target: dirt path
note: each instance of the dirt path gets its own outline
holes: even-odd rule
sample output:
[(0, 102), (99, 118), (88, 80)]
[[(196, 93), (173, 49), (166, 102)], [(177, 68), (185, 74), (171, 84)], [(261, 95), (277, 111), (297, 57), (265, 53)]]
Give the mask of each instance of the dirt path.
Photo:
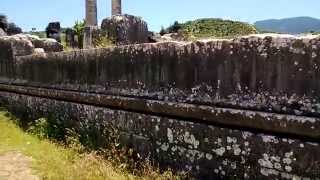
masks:
[(3, 155), (0, 155), (0, 180), (38, 180), (40, 179), (36, 176), (32, 174), (32, 171), (30, 167), (31, 163), (32, 160), (24, 155), (18, 152), (10, 152)]

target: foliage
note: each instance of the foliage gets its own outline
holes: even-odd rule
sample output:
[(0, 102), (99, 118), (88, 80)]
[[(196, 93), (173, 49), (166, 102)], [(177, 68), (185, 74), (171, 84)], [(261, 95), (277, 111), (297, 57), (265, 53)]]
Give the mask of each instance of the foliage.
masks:
[(167, 33), (165, 28), (162, 26), (160, 32), (158, 33), (162, 36)]
[(109, 162), (105, 161), (94, 153), (90, 153), (80, 154), (75, 150), (58, 145), (46, 140), (40, 140), (36, 137), (25, 133), (7, 118), (5, 117), (3, 112), (0, 113), (0, 138), (2, 139), (0, 143), (0, 154), (12, 151), (18, 151), (34, 159), (32, 167), (36, 174), (40, 176), (43, 179), (82, 179), (134, 179), (134, 176), (122, 171), (115, 169)]
[(76, 21), (73, 27), (73, 31), (74, 30), (76, 35), (82, 35), (84, 31), (85, 25), (85, 21)]
[(31, 35), (35, 35), (39, 37), (40, 38), (46, 38), (46, 32), (44, 31), (36, 31), (34, 32), (30, 32)]
[(8, 23), (8, 27), (7, 32), (10, 36), (11, 35), (22, 33), (22, 29), (19, 27), (14, 23)]
[[(162, 180), (171, 179), (180, 179), (180, 177), (174, 175), (171, 171), (161, 172), (158, 168), (154, 168), (152, 163), (146, 160), (140, 163), (136, 166), (135, 154), (132, 149), (127, 149), (120, 146), (119, 139), (119, 132), (111, 126), (105, 127), (108, 129), (108, 136), (106, 141), (110, 142), (104, 151), (93, 152), (85, 150), (81, 143), (88, 141), (92, 141), (95, 135), (88, 133), (85, 139), (77, 132), (68, 128), (63, 132), (61, 131), (61, 127), (56, 127), (52, 120), (42, 118), (35, 121), (27, 130), (30, 134), (27, 134), (16, 125), (20, 121), (9, 113), (0, 108), (0, 140), (0, 154), (10, 151), (18, 151), (28, 156), (33, 158), (33, 168), (36, 174), (45, 179), (79, 179), (81, 180), (92, 179), (157, 179)], [(67, 137), (66, 144), (59, 145), (47, 140), (46, 137), (55, 137), (57, 133), (62, 133)], [(89, 128), (94, 130), (94, 133), (100, 133), (95, 128)]]
[(69, 47), (67, 44), (66, 39), (66, 35), (65, 31), (61, 31), (61, 43), (63, 46), (63, 50), (66, 51), (72, 51), (73, 49), (73, 47)]
[(39, 137), (41, 139), (49, 138), (49, 134), (48, 129), (50, 129), (49, 125), (46, 119), (45, 118), (41, 118), (37, 120), (36, 120), (34, 124), (29, 127), (27, 131), (32, 134)]
[(256, 26), (254, 26), (257, 32), (257, 33), (262, 34), (267, 33), (278, 34), (282, 34), (284, 33), (276, 32), (277, 31), (264, 30)]
[(76, 21), (73, 27), (73, 29), (75, 33), (76, 37), (77, 36), (79, 44), (79, 48), (82, 48), (83, 46), (83, 38), (84, 34), (85, 22), (84, 20), (80, 21)]
[(190, 21), (181, 24), (176, 21), (175, 23), (166, 29), (166, 33), (182, 33), (185, 37), (187, 39), (191, 39), (208, 38), (212, 37), (217, 38), (225, 38), (251, 34), (257, 33), (257, 30), (251, 25), (246, 23), (228, 20), (217, 19), (211, 18), (205, 18), (203, 19), (199, 19), (194, 21)]
[(3, 14), (0, 14), (0, 19), (7, 19), (7, 16)]
[(97, 32), (97, 33), (93, 38), (93, 43), (94, 47), (99, 48), (104, 48), (111, 47), (115, 45), (113, 40), (111, 39), (113, 38), (108, 37), (106, 33), (107, 32)]
[(181, 24), (177, 21), (175, 21), (169, 28), (168, 26), (167, 32), (170, 33), (176, 33), (180, 31), (183, 27), (183, 24)]
[(310, 32), (311, 34), (316, 35), (320, 35), (320, 32)]
[[(102, 31), (98, 30), (94, 33), (93, 34), (93, 43), (94, 47), (99, 48), (109, 47), (114, 45), (114, 44), (111, 38), (108, 37), (105, 32), (100, 32)], [(83, 46), (83, 39), (85, 26), (85, 22), (84, 20), (82, 21), (76, 21), (74, 27), (73, 25), (73, 29), (75, 33), (75, 34), (78, 38), (79, 46), (79, 48), (82, 48)]]
[(8, 24), (7, 17), (7, 16), (2, 14), (0, 14), (0, 28), (1, 28), (6, 31), (8, 27), (8, 25), (7, 22)]

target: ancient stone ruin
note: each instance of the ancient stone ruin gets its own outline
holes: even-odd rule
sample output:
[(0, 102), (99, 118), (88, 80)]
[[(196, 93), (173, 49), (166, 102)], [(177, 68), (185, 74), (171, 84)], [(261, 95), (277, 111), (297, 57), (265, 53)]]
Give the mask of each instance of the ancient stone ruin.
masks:
[(6, 36), (0, 37), (0, 42), (1, 44), (5, 44), (7, 48), (9, 48), (11, 53), (15, 56), (22, 56), (31, 55), (37, 53), (43, 53), (48, 52), (46, 53), (53, 52), (58, 52), (63, 51), (63, 46), (55, 40), (53, 39), (44, 38), (44, 39), (40, 38), (37, 36), (26, 34), (16, 34), (18, 35)]
[(7, 35), (5, 31), (1, 28), (0, 29), (0, 38), (2, 36), (6, 36)]
[[(44, 38), (40, 38), (36, 36), (28, 34), (22, 34), (22, 29), (13, 23), (8, 21), (6, 16), (0, 14), (0, 43), (4, 45), (9, 49), (13, 56), (24, 56), (34, 54), (43, 53), (56, 52), (63, 51), (63, 46), (54, 39)], [(52, 23), (48, 25), (48, 30), (49, 36), (58, 37), (57, 35), (51, 35), (57, 32), (60, 36), (60, 23)]]
[[(244, 36), (233, 39), (211, 39), (188, 42), (169, 41), (158, 43), (148, 43), (148, 25), (142, 20), (134, 16), (121, 14), (121, 0), (113, 0), (112, 11), (113, 16), (102, 21), (101, 30), (97, 25), (96, 0), (86, 0), (86, 8), (85, 50), (63, 52), (63, 47), (56, 39), (60, 39), (60, 23), (49, 23), (47, 30), (48, 36), (55, 39), (43, 39), (33, 35), (21, 34), (7, 36), (9, 27), (7, 19), (0, 17), (0, 103), (20, 118), (22, 123), (26, 123), (33, 119), (54, 117), (51, 121), (66, 130), (71, 128), (81, 137), (94, 139), (97, 147), (104, 148), (108, 141), (108, 136), (116, 130), (121, 146), (131, 148), (143, 158), (148, 158), (162, 169), (170, 168), (177, 171), (189, 172), (190, 176), (199, 179), (316, 179), (320, 177), (320, 94), (320, 36), (300, 36), (263, 34)], [(91, 49), (95, 34), (105, 30), (108, 37), (113, 37), (116, 44), (125, 46), (97, 49)], [(71, 29), (66, 29), (66, 38), (68, 45), (73, 46), (75, 34)]]
[(121, 0), (112, 0), (112, 16), (117, 15), (121, 15), (122, 13), (122, 4)]
[(78, 47), (78, 42), (76, 40), (76, 35), (75, 31), (71, 28), (67, 28), (65, 31), (65, 41), (67, 46), (70, 47), (74, 48)]
[(96, 0), (86, 0), (86, 25), (84, 35), (84, 48), (86, 49), (94, 47), (93, 41), (95, 36), (100, 33), (100, 36), (106, 36), (111, 40), (117, 45), (123, 45), (140, 43), (144, 43), (148, 42), (148, 37), (149, 33), (148, 30), (147, 23), (140, 18), (135, 16), (129, 15), (122, 15), (121, 0), (112, 0), (112, 17), (104, 19), (101, 25), (101, 30), (97, 26), (97, 9)]
[(22, 29), (15, 24), (16, 23), (8, 22), (8, 21), (6, 16), (4, 15), (0, 15), (0, 36), (13, 35), (22, 33)]
[(57, 40), (55, 41), (61, 42), (61, 31), (60, 22), (51, 22), (51, 24), (50, 22), (46, 28), (46, 32), (47, 38), (51, 38)]
[(5, 33), (7, 30), (8, 26), (7, 17), (3, 15), (0, 15), (0, 29), (2, 29)]
[[(66, 128), (73, 129), (81, 136), (94, 138), (100, 147), (107, 143), (109, 126), (118, 130), (121, 144), (132, 148), (144, 158), (151, 158), (163, 168), (171, 167), (176, 170), (189, 172), (191, 176), (201, 179), (313, 179), (319, 178), (320, 150), (319, 141), (320, 133), (319, 84), (320, 36), (302, 37), (268, 34), (248, 36), (227, 40), (220, 39), (191, 42), (168, 42), (130, 45), (108, 48), (18, 56), (23, 54), (8, 41), (0, 41), (0, 102), (24, 121), (54, 115), (56, 121)], [(27, 42), (21, 44), (28, 46)]]
[(97, 26), (98, 22), (97, 24), (97, 1), (95, 0), (87, 0), (84, 2), (86, 2), (85, 6), (86, 14), (85, 22), (86, 26)]
[(98, 29), (97, 24), (97, 0), (86, 0), (85, 6), (86, 12), (85, 25), (83, 43), (83, 48), (85, 49), (92, 48), (93, 46), (93, 35), (95, 31), (96, 30)]
[(110, 18), (104, 19), (101, 25), (101, 29), (107, 32), (108, 37), (109, 37), (116, 43), (114, 44), (120, 45), (135, 44), (144, 43), (148, 42), (148, 37), (149, 33), (147, 23), (140, 18), (135, 16), (127, 15), (115, 15)]

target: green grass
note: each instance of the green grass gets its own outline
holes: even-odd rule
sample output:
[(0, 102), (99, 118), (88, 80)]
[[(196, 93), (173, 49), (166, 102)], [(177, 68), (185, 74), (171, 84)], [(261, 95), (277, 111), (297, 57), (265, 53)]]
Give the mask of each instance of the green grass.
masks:
[(227, 20), (212, 18), (206, 18), (202, 19), (198, 19), (193, 21), (184, 22), (186, 23), (177, 24), (177, 22), (167, 29), (167, 31), (178, 31), (182, 32), (187, 39), (191, 39), (214, 38), (232, 38), (243, 35), (254, 34), (258, 32), (253, 25), (251, 25), (247, 23), (236, 21)]
[(20, 152), (34, 160), (32, 166), (35, 174), (42, 178), (46, 179), (61, 180), (65, 179), (72, 180), (87, 180), (122, 179), (168, 179), (175, 178), (169, 173), (162, 175), (156, 171), (147, 171), (143, 177), (138, 177), (118, 168), (114, 167), (115, 165), (101, 158), (94, 153), (80, 153), (73, 149), (64, 147), (64, 146), (56, 144), (48, 140), (43, 140), (34, 135), (28, 134), (21, 129), (14, 123), (17, 119), (12, 118), (8, 112), (0, 111), (0, 155), (9, 152), (16, 151)]
[(31, 35), (35, 35), (41, 38), (46, 38), (46, 32), (44, 31), (39, 31), (35, 32), (29, 32)]

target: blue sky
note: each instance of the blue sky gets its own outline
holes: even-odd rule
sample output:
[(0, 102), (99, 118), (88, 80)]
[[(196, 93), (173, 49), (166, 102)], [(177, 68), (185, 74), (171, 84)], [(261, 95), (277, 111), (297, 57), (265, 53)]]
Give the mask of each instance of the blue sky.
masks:
[[(161, 26), (167, 26), (175, 20), (183, 21), (206, 17), (216, 17), (226, 19), (238, 20), (252, 23), (256, 21), (271, 18), (280, 18), (300, 16), (308, 16), (320, 18), (320, 0), (123, 0), (123, 12), (129, 14), (140, 16), (147, 21), (151, 30), (158, 31)], [(60, 21), (63, 27), (72, 26), (76, 20), (80, 20), (84, 18), (84, 8), (85, 0), (1, 0), (0, 13), (8, 15), (10, 21), (14, 22), (20, 26), (26, 31), (34, 27), (42, 31), (50, 21)], [(99, 23), (106, 17), (110, 16), (110, 10), (111, 0), (98, 0), (98, 15)]]

